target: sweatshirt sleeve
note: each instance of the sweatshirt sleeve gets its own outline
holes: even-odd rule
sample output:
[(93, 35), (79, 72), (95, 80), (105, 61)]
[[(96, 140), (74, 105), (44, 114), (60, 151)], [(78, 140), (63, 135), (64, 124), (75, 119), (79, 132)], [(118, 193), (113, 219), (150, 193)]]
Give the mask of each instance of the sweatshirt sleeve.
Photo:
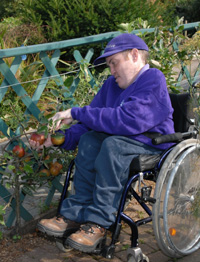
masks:
[(104, 108), (87, 106), (80, 108), (72, 108), (72, 116), (73, 118), (82, 122), (89, 128), (99, 132), (104, 132), (110, 134), (129, 136), (132, 135), (137, 135), (152, 129), (164, 121), (170, 115), (172, 108), (170, 108), (170, 104), (164, 75), (158, 70), (147, 70), (147, 72), (143, 73), (141, 77), (133, 84), (134, 86), (129, 86), (125, 92), (124, 100), (117, 107), (102, 107)]
[[(65, 130), (64, 132), (60, 130), (58, 132), (64, 133), (65, 135), (65, 141), (60, 147), (65, 149), (68, 150), (74, 150), (77, 146), (79, 142), (81, 136), (85, 133), (91, 129), (91, 128), (80, 121), (78, 123)], [(104, 102), (103, 100), (104, 96), (103, 94), (102, 96), (103, 89), (102, 87), (92, 101), (90, 105), (91, 108), (96, 107), (102, 107)]]

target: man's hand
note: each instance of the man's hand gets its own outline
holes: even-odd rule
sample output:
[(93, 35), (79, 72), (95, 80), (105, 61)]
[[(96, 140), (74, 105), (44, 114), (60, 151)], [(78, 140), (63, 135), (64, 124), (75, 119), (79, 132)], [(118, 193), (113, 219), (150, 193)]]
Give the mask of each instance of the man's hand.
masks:
[(50, 119), (52, 120), (54, 125), (55, 125), (55, 130), (56, 130), (60, 129), (63, 124), (67, 124), (67, 125), (72, 123), (73, 121), (73, 119), (71, 115), (71, 109), (67, 109), (67, 110), (59, 112), (58, 112)]

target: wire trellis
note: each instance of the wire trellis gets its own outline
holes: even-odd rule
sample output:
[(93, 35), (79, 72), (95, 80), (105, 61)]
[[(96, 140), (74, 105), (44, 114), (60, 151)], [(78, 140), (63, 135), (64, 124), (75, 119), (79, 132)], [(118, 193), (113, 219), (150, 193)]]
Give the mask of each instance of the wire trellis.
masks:
[[(22, 88), (18, 85), (20, 84), (21, 85), (31, 83), (37, 82), (43, 80), (53, 79), (59, 77), (65, 77), (65, 76), (70, 74), (77, 73), (81, 70), (80, 69), (77, 69), (67, 72), (56, 75), (52, 75), (47, 77), (40, 78), (27, 81), (20, 82), (15, 84), (6, 85), (2, 86), (0, 86), (0, 89), (2, 89), (10, 87), (19, 86), (19, 88)], [(107, 63), (103, 63), (96, 65), (92, 65), (87, 68), (90, 69), (98, 67), (106, 64)]]

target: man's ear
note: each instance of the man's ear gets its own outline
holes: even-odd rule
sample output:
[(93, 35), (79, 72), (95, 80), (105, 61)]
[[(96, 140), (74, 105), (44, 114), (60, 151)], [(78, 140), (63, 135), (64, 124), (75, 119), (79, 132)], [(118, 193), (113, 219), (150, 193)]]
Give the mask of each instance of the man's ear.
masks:
[(133, 61), (136, 62), (138, 59), (138, 53), (139, 55), (138, 49), (135, 48), (131, 50), (131, 53)]

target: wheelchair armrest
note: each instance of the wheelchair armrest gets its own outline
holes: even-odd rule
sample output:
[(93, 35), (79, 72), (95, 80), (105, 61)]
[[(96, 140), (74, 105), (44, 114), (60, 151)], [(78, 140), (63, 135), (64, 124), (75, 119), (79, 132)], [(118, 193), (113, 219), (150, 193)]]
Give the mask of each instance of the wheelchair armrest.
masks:
[(176, 133), (165, 135), (160, 136), (156, 138), (152, 139), (152, 144), (157, 145), (164, 143), (173, 142), (178, 142), (182, 140), (183, 139), (189, 138), (193, 137), (197, 135), (197, 131), (195, 130), (193, 131), (182, 133), (178, 132)]

